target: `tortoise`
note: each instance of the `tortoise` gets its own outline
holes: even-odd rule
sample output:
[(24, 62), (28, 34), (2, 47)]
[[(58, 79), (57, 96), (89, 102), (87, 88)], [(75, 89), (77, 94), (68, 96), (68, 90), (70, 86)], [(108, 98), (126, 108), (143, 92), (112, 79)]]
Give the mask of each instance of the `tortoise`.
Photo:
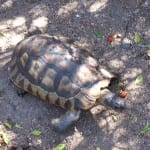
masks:
[(45, 34), (38, 34), (26, 38), (17, 44), (13, 53), (8, 71), (10, 80), (12, 81), (14, 85), (23, 91), (27, 92), (44, 100), (48, 100), (52, 104), (57, 105), (67, 110), (67, 112), (59, 118), (52, 120), (52, 125), (56, 131), (64, 131), (71, 125), (79, 119), (82, 110), (87, 110), (91, 108), (97, 104), (101, 104), (106, 105), (113, 108), (123, 109), (125, 108), (125, 104), (124, 100), (111, 91), (109, 87), (111, 83), (116, 76), (104, 68), (100, 66), (95, 58), (86, 50), (80, 49), (73, 46), (56, 37)]

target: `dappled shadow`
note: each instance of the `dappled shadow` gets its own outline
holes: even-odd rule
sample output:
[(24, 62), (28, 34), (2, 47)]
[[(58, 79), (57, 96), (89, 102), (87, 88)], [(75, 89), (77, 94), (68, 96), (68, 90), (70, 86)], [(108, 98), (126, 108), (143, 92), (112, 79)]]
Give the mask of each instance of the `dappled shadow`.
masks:
[[(144, 55), (146, 48), (139, 46), (149, 44), (149, 39), (148, 35), (149, 31), (149, 8), (144, 2), (136, 3), (136, 0), (126, 1), (119, 1), (107, 0), (101, 1), (85, 0), (77, 1), (62, 0), (58, 1), (54, 0), (49, 1), (45, 0), (5, 0), (7, 1), (2, 0), (0, 7), (0, 33), (3, 33), (5, 36), (0, 35), (0, 90), (3, 94), (0, 98), (0, 130), (4, 122), (11, 120), (12, 122), (20, 124), (23, 128), (19, 129), (14, 127), (10, 130), (6, 132), (14, 145), (23, 145), (27, 147), (35, 147), (35, 149), (41, 149), (44, 147), (47, 149), (51, 149), (60, 143), (66, 143), (68, 149), (80, 150), (85, 149), (90, 150), (99, 147), (104, 150), (114, 149), (112, 150), (139, 149), (143, 149), (147, 150), (150, 147), (148, 142), (149, 134), (143, 135), (139, 134), (140, 131), (144, 124), (150, 120), (150, 113), (149, 115), (150, 105), (149, 101), (150, 79), (147, 60), (145, 60)], [(56, 118), (65, 112), (64, 111), (54, 106), (50, 106), (47, 102), (38, 101), (33, 97), (28, 95), (23, 98), (18, 97), (8, 79), (7, 71), (5, 69), (10, 59), (14, 46), (25, 37), (28, 32), (33, 30), (37, 26), (43, 33), (47, 33), (51, 35), (62, 35), (73, 40), (75, 45), (90, 52), (99, 60), (100, 64), (107, 66), (112, 70), (121, 74), (122, 80), (125, 83), (128, 94), (126, 100), (128, 108), (122, 113), (111, 110), (107, 110), (103, 107), (96, 108), (96, 113), (93, 108), (90, 112), (85, 112), (75, 126), (68, 130), (62, 134), (57, 133), (53, 131), (50, 123), (52, 118)], [(141, 40), (140, 44), (133, 43), (129, 49), (124, 49), (119, 46), (112, 47), (107, 41), (107, 36), (113, 32), (117, 32), (131, 39), (133, 39), (135, 31), (141, 33), (142, 40)], [(138, 74), (142, 74), (144, 78), (144, 83), (137, 87), (134, 82)], [(35, 129), (39, 129), (42, 131), (42, 135), (38, 137), (31, 136), (31, 131)], [(96, 38), (92, 31), (97, 31), (102, 34), (102, 38)], [(112, 120), (112, 114), (118, 117), (117, 121)]]

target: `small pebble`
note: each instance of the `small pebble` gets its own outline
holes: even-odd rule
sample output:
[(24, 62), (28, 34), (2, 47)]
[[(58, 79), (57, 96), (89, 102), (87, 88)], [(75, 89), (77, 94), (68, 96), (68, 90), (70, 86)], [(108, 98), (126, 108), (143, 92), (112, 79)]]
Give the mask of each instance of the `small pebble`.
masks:
[(143, 7), (149, 7), (149, 2), (147, 0), (143, 5)]
[(136, 14), (140, 12), (140, 9), (136, 9), (134, 12), (134, 14)]
[(99, 14), (95, 14), (94, 16), (95, 18), (99, 17)]
[(78, 14), (74, 15), (78, 18), (82, 17)]
[(122, 40), (121, 47), (125, 49), (131, 48), (129, 47), (132, 45), (132, 41), (127, 38), (125, 38)]
[(148, 102), (147, 107), (150, 111), (150, 103), (149, 104)]

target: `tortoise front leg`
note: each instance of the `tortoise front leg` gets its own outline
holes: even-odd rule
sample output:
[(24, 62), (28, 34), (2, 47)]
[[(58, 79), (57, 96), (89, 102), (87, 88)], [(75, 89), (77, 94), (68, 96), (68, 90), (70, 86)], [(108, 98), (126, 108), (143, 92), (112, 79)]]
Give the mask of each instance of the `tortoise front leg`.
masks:
[(103, 89), (101, 92), (100, 99), (97, 101), (100, 103), (110, 107), (120, 109), (124, 109), (126, 106), (125, 101), (121, 98), (117, 96), (115, 95), (117, 94), (115, 94), (109, 90), (107, 89)]
[(73, 111), (72, 112), (70, 111), (66, 112), (64, 115), (59, 118), (55, 119), (52, 120), (52, 124), (55, 130), (59, 132), (65, 131), (65, 130), (79, 119), (80, 115), (80, 110), (77, 110)]

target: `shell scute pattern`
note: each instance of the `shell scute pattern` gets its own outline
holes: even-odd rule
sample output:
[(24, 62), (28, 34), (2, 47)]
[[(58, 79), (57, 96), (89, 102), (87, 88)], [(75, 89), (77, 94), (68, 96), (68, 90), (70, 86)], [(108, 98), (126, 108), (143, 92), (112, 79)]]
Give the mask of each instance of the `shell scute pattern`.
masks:
[(48, 90), (54, 92), (55, 90), (55, 89), (53, 85), (54, 85), (54, 81), (56, 77), (57, 73), (54, 69), (48, 68), (46, 71), (45, 75), (41, 82), (42, 88), (43, 86), (45, 90), (46, 88), (47, 92)]
[(78, 86), (72, 83), (70, 79), (66, 76), (62, 77), (62, 78), (59, 84), (58, 91), (57, 90), (58, 95), (62, 96), (63, 97), (69, 98), (74, 96), (78, 93), (79, 93), (80, 90)]
[[(11, 80), (13, 81), (16, 86), (28, 92), (45, 100), (49, 100), (50, 103), (59, 105), (64, 108), (68, 108), (72, 109), (75, 107), (80, 107), (84, 109), (88, 109), (95, 103), (96, 99), (100, 94), (100, 89), (94, 86), (99, 80), (96, 69), (93, 69), (92, 65), (96, 66), (96, 61), (92, 57), (88, 57), (81, 52), (75, 51), (77, 50), (71, 48), (60, 41), (48, 36), (37, 35), (28, 38), (22, 41), (17, 45), (12, 58), (9, 72)], [(95, 63), (90, 64), (88, 58)]]

